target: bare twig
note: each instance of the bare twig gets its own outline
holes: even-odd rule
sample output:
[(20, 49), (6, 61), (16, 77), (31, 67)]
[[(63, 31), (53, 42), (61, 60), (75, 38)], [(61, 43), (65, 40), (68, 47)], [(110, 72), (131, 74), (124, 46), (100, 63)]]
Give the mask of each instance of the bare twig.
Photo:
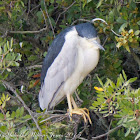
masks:
[(31, 12), (37, 8), (41, 6), (40, 4), (36, 6), (29, 11)]
[(41, 121), (40, 123), (50, 120), (56, 118), (64, 117), (68, 115), (66, 114), (51, 114), (53, 115)]
[(92, 22), (90, 20), (82, 19), (78, 19), (74, 21), (71, 25), (73, 25), (79, 21), (88, 22)]
[(62, 13), (60, 13), (56, 21), (56, 25), (57, 24), (61, 15), (63, 14), (77, 2), (75, 0), (71, 5), (66, 8)]
[(101, 116), (98, 112), (94, 111), (94, 112), (99, 118), (99, 119), (102, 123), (106, 130), (107, 129), (108, 131), (108, 127), (107, 122), (104, 117)]
[[(101, 21), (107, 25), (109, 24), (103, 19), (99, 18), (95, 18), (91, 20), (91, 23), (94, 23), (96, 21)], [(116, 36), (123, 36), (118, 34), (114, 31), (115, 30), (110, 29)]]
[(139, 4), (140, 2), (140, 1), (136, 2), (138, 1), (133, 0), (133, 2)]
[(120, 125), (110, 130), (106, 133), (95, 137), (92, 137), (92, 140), (96, 140), (108, 135), (118, 129), (122, 127), (122, 125)]
[(47, 21), (44, 14), (42, 9), (40, 8), (41, 11), (45, 22), (46, 27), (49, 27), (47, 25)]
[[(80, 132), (79, 133), (79, 134), (73, 137), (72, 140), (75, 140), (80, 139), (80, 138), (82, 134), (86, 129), (88, 127), (84, 127), (84, 129)], [(84, 140), (87, 140), (85, 139), (81, 138)]]
[[(41, 136), (42, 134), (42, 132), (39, 126), (37, 121), (34, 117), (31, 110), (29, 108), (18, 94), (13, 85), (10, 84), (12, 83), (7, 82), (3, 80), (2, 79), (2, 83), (11, 91), (15, 94), (18, 99), (23, 105), (24, 107), (28, 112), (32, 118), (36, 125), (36, 126), (40, 133)], [(42, 137), (41, 138), (42, 140)]]
[(54, 28), (53, 28), (49, 15), (45, 4), (45, 0), (43, 0), (44, 4), (45, 10), (47, 16), (52, 30), (54, 38), (55, 38)]
[(108, 37), (108, 35), (102, 45), (104, 48), (104, 46), (107, 41)]
[(77, 91), (75, 91), (76, 98), (82, 103), (83, 103), (83, 102), (82, 98), (81, 100), (77, 93)]
[(8, 31), (8, 33), (13, 33), (11, 34), (15, 33), (14, 34), (16, 33), (23, 34), (28, 34), (39, 33), (43, 31), (47, 30), (47, 27), (44, 28), (37, 31)]
[(28, 10), (27, 17), (29, 16), (31, 5), (30, 7), (31, 1), (32, 0), (28, 0)]
[(28, 69), (33, 69), (38, 68), (42, 68), (42, 65), (35, 65), (26, 67)]

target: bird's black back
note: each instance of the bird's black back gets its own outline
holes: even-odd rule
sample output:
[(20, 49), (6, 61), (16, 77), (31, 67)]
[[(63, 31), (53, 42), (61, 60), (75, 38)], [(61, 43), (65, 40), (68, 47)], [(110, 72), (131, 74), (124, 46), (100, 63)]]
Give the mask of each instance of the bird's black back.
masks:
[(61, 50), (65, 41), (65, 34), (69, 31), (70, 31), (72, 27), (69, 27), (67, 28), (56, 36), (56, 37), (53, 41), (51, 45), (48, 50), (47, 54), (44, 60), (41, 73), (41, 84), (43, 83), (48, 69), (51, 65), (56, 57), (57, 57)]
[[(65, 37), (66, 33), (68, 33), (73, 27), (74, 26), (70, 27), (69, 27), (64, 30), (56, 36), (56, 37), (49, 48), (46, 56), (43, 63), (41, 74), (41, 84), (43, 83), (47, 72), (49, 67), (50, 67), (56, 57), (57, 57), (61, 50), (63, 46), (65, 41)], [(96, 30), (95, 29), (92, 25), (91, 23), (81, 23), (83, 24), (79, 24), (75, 26), (75, 27), (77, 31), (79, 36), (89, 38), (93, 38), (97, 36)]]

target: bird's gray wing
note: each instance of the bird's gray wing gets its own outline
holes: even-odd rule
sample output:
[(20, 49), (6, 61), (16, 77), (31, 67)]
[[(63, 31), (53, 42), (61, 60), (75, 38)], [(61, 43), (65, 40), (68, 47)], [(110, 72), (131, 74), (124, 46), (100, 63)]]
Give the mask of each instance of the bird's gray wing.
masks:
[[(52, 64), (49, 68), (47, 72), (46, 76), (42, 85), (41, 84), (41, 89), (39, 95), (39, 99), (40, 107), (43, 109), (48, 109), (52, 101), (53, 103), (53, 98), (58, 94), (59, 90), (61, 87), (65, 82), (71, 75), (74, 72), (76, 63), (77, 63), (77, 59), (78, 51), (77, 46), (76, 48), (78, 42), (77, 41), (76, 36), (72, 35), (74, 36), (68, 36), (66, 39), (61, 51), (58, 56), (57, 56)], [(65, 95), (62, 95), (62, 99), (64, 96)]]

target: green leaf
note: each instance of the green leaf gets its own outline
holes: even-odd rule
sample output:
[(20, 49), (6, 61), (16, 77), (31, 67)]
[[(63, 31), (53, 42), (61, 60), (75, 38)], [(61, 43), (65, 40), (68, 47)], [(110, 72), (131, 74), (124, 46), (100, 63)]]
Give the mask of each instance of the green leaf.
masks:
[(22, 55), (18, 53), (17, 55), (18, 55), (15, 61), (21, 61), (21, 59)]
[(20, 110), (19, 107), (16, 111), (16, 118), (19, 118), (20, 114)]
[(20, 117), (22, 117), (24, 112), (24, 107), (21, 107), (20, 110)]
[(2, 105), (2, 109), (3, 108), (6, 106), (6, 102), (4, 101)]
[(138, 140), (140, 137), (140, 132), (138, 132), (137, 137), (136, 135), (135, 140)]
[(98, 3), (96, 8), (99, 8), (101, 5), (103, 1), (104, 0), (100, 0), (99, 3)]
[(126, 81), (127, 81), (127, 77), (123, 69), (122, 71), (123, 76), (125, 80)]
[(10, 48), (12, 48), (13, 44), (13, 37), (10, 42)]
[(0, 129), (2, 132), (6, 132), (7, 128), (6, 126), (1, 126)]
[(6, 114), (6, 118), (9, 118), (10, 117), (9, 110)]
[(139, 25), (140, 25), (140, 20), (136, 23)]
[(3, 120), (4, 118), (4, 116), (1, 112), (0, 114), (0, 120)]
[(110, 22), (113, 22), (114, 20), (114, 11), (113, 10), (109, 12), (109, 18)]
[(14, 119), (16, 115), (15, 111), (12, 111), (11, 117)]
[(93, 0), (87, 0), (87, 3), (91, 2)]
[(0, 54), (1, 56), (3, 52), (1, 46), (0, 49)]
[(120, 65), (122, 65), (118, 62), (119, 63), (116, 63), (113, 65), (115, 69), (116, 68), (120, 67)]
[(125, 137), (127, 137), (131, 131), (132, 128), (130, 126), (129, 130), (128, 128), (126, 134), (125, 132)]
[(103, 87), (103, 83), (99, 77), (97, 75), (97, 78), (101, 86)]
[(107, 86), (107, 91), (108, 89), (109, 94), (112, 94), (113, 90), (114, 91), (112, 87), (110, 85), (108, 88)]
[(125, 20), (120, 17), (117, 19), (118, 24), (119, 23), (125, 23), (127, 21)]
[(122, 24), (119, 30), (120, 33), (124, 28), (126, 28), (128, 26), (128, 22), (127, 22), (123, 24)]
[(127, 51), (130, 52), (130, 49), (128, 45), (126, 45), (124, 46)]
[(136, 36), (140, 34), (140, 30), (136, 30), (138, 31), (134, 31), (136, 32), (134, 33)]
[(119, 77), (117, 79), (117, 85), (116, 83), (117, 87), (118, 89), (120, 85), (121, 87), (122, 83)]
[(11, 63), (11, 66), (19, 66), (19, 63), (14, 61)]
[(137, 77), (135, 77), (130, 79), (127, 81), (130, 83), (132, 83), (137, 80)]
[[(43, 16), (41, 11), (38, 11), (37, 13), (38, 21), (40, 24), (43, 19)], [(44, 8), (44, 5), (43, 6)]]
[(4, 48), (4, 53), (7, 53), (7, 45), (5, 43)]

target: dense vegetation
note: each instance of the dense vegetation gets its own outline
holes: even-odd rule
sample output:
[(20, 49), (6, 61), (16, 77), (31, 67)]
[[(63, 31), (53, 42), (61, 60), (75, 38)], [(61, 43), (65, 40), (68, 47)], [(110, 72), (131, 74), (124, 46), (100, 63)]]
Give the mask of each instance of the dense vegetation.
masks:
[[(140, 29), (140, 3), (136, 0), (74, 0), (5, 0), (1, 0), (0, 3), (0, 139), (6, 140), (13, 139), (65, 139), (110, 139), (115, 140), (119, 139), (124, 140), (140, 139), (140, 54)], [(40, 88), (40, 81), (38, 84), (39, 78), (35, 75), (40, 73), (43, 59), (47, 52), (49, 45), (58, 33), (69, 26), (77, 24), (94, 18), (102, 18), (109, 24), (107, 25), (100, 21), (96, 21), (94, 24), (98, 32), (98, 34), (106, 51), (102, 52), (101, 53), (100, 61), (97, 67), (84, 81), (78, 88), (74, 97), (79, 106), (86, 107), (90, 110), (90, 114), (93, 125), (85, 124), (82, 117), (73, 115), (73, 120), (71, 123), (67, 113), (67, 104), (66, 100), (62, 101), (55, 109), (47, 114), (44, 114), (41, 110), (38, 103), (38, 95)], [(77, 94), (83, 101), (79, 100)], [(111, 30), (116, 31), (115, 35)], [(83, 19), (82, 21), (78, 19)]]

